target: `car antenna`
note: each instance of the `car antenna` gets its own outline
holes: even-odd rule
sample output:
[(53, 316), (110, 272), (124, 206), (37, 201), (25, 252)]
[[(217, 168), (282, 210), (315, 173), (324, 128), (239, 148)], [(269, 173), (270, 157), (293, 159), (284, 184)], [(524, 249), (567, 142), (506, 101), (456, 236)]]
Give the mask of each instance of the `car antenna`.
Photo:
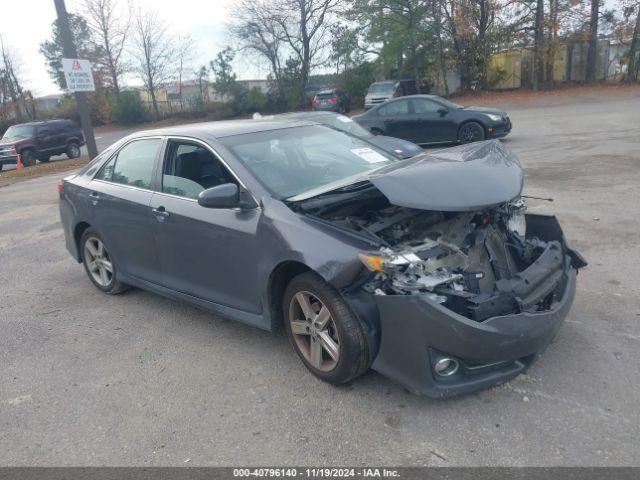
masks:
[(521, 195), (521, 197), (531, 199), (541, 200), (551, 202), (555, 201), (554, 200), (553, 198), (548, 198), (532, 196), (525, 195)]

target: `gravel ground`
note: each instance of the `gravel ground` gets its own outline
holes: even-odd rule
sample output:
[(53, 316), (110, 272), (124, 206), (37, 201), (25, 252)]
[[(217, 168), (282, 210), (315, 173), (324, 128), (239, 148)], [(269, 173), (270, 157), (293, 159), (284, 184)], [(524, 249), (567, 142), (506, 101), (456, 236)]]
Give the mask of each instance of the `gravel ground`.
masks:
[(518, 154), (526, 171), (526, 194), (555, 198), (553, 203), (530, 201), (531, 211), (556, 211), (572, 244), (591, 262), (581, 273), (574, 307), (554, 343), (528, 373), (505, 385), (463, 397), (440, 401), (415, 396), (372, 371), (348, 387), (336, 388), (320, 382), (306, 372), (282, 335), (260, 331), (139, 290), (115, 297), (101, 295), (66, 251), (58, 221), (56, 185), (59, 174), (0, 188), (0, 465), (243, 465), (247, 464), (436, 465), (640, 465), (640, 302), (638, 245), (640, 192), (640, 93), (626, 90), (561, 102), (552, 101), (508, 110), (516, 127), (505, 143)]

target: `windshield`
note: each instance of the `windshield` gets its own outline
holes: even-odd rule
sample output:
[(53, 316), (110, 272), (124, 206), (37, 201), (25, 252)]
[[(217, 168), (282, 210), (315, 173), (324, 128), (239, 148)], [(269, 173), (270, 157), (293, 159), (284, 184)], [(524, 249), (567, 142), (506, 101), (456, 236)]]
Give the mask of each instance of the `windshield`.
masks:
[(319, 116), (309, 118), (309, 120), (327, 125), (355, 136), (362, 138), (367, 138), (372, 136), (372, 134), (348, 117), (341, 115), (317, 115)]
[(396, 161), (395, 157), (362, 140), (324, 126), (311, 126), (287, 128), (262, 132), (230, 136), (221, 140), (239, 159), (266, 188), (279, 198), (287, 198), (360, 175)]
[(390, 94), (394, 92), (396, 88), (396, 83), (375, 83), (369, 86), (368, 93), (371, 94)]
[(16, 125), (8, 128), (4, 134), (2, 138), (6, 139), (31, 138), (33, 135), (34, 127), (29, 125)]
[(454, 110), (456, 109), (460, 109), (464, 108), (463, 106), (450, 101), (444, 98), (438, 97), (438, 102), (439, 102), (444, 105), (450, 109)]

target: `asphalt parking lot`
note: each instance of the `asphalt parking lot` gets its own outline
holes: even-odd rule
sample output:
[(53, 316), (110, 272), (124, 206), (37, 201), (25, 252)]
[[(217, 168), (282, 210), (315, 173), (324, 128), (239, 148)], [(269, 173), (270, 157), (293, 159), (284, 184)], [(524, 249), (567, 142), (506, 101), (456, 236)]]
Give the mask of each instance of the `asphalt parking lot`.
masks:
[(572, 244), (591, 264), (579, 274), (575, 305), (555, 341), (529, 373), (502, 386), (460, 398), (438, 401), (416, 396), (374, 372), (341, 389), (314, 379), (298, 360), (283, 334), (262, 332), (137, 289), (113, 298), (99, 293), (66, 251), (58, 221), (56, 175), (0, 188), (0, 465), (395, 465), (640, 465), (640, 233), (640, 95), (637, 91), (543, 102), (535, 106), (507, 107), (515, 128), (505, 142), (519, 157), (526, 171), (525, 194), (555, 198), (553, 203), (529, 200), (530, 211), (556, 212)]

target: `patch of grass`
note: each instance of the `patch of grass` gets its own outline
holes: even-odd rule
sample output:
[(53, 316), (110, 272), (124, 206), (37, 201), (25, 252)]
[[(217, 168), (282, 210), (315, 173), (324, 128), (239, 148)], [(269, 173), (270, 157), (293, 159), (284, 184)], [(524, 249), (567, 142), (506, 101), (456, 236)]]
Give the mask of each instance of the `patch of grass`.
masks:
[(86, 164), (90, 160), (86, 155), (75, 159), (69, 159), (53, 161), (49, 163), (39, 163), (30, 167), (24, 167), (20, 170), (15, 169), (7, 171), (0, 171), (0, 188), (18, 182), (52, 174), (78, 169)]

